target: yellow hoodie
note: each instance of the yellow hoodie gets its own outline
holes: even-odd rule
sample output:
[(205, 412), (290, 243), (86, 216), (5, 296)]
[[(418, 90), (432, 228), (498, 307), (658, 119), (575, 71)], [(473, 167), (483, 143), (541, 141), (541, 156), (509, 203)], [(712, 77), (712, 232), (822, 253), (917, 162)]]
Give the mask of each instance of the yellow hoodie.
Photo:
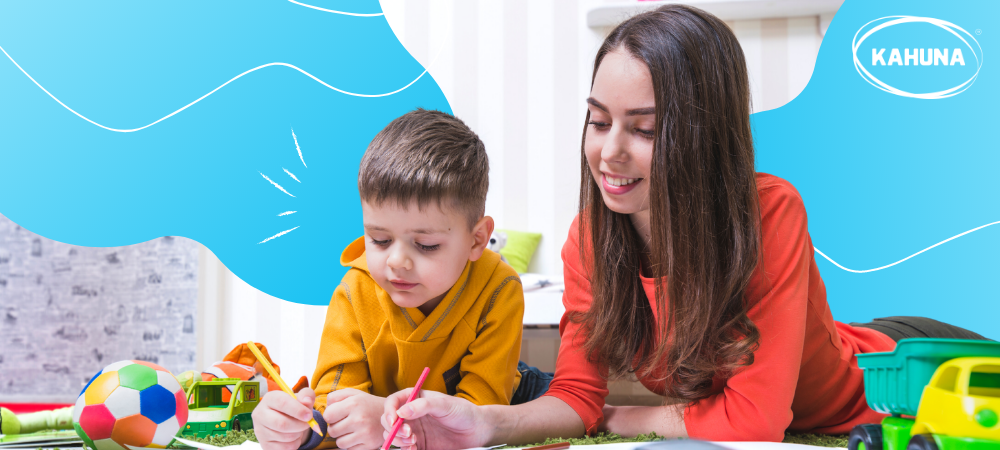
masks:
[(522, 336), (523, 294), (519, 277), (511, 267), (501, 261), (499, 255), (487, 249), (479, 260), (468, 263), (457, 281), (437, 307), (426, 317), (416, 308), (405, 308), (395, 305), (389, 296), (370, 276), (367, 266), (363, 238), (359, 238), (347, 247), (341, 255), (341, 264), (351, 268), (335, 291), (328, 310), (312, 385), (317, 394), (315, 408), (322, 412), (326, 406), (326, 394), (337, 389), (352, 388), (383, 397), (415, 385), (424, 367), (430, 367), (430, 373), (422, 388), (464, 398), (478, 405), (507, 404), (520, 381), (520, 374), (517, 370)]

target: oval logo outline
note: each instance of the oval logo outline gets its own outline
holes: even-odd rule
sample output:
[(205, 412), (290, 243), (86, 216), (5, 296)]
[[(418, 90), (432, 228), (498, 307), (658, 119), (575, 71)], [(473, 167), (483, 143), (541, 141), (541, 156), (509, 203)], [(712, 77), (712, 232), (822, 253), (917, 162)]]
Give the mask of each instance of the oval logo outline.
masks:
[[(981, 70), (984, 57), (981, 46), (973, 35), (964, 29), (950, 22), (935, 18), (914, 16), (886, 16), (868, 22), (855, 33), (852, 43), (852, 50), (855, 69), (864, 80), (873, 86), (883, 91), (905, 97), (923, 99), (941, 99), (951, 97), (967, 90), (976, 80)], [(936, 92), (922, 93), (914, 93), (901, 90), (890, 85), (877, 78), (866, 69), (858, 58), (857, 52), (862, 43), (869, 37), (880, 30), (905, 23), (927, 23), (938, 27), (952, 34), (967, 46), (976, 59), (976, 71), (969, 79), (957, 86)], [(866, 32), (859, 40), (858, 35), (871, 24), (888, 19), (891, 19), (874, 27)], [(960, 35), (958, 31), (965, 34), (978, 47), (978, 53), (971, 43)]]

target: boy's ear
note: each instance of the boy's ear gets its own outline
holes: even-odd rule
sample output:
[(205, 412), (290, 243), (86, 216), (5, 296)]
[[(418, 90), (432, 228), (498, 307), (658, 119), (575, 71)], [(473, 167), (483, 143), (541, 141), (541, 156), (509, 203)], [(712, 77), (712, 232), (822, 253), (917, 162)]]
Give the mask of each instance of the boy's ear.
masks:
[(473, 227), (472, 232), (474, 241), (469, 258), (470, 261), (475, 261), (479, 259), (489, 244), (489, 241), (495, 226), (493, 219), (489, 216), (484, 216)]

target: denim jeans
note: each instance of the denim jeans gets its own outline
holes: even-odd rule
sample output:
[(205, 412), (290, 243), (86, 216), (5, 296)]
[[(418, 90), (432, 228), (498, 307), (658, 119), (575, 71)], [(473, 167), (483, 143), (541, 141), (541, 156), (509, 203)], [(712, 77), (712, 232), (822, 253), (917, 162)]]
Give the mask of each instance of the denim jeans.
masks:
[(521, 375), (521, 380), (511, 400), (511, 405), (523, 404), (540, 397), (547, 392), (550, 383), (553, 378), (554, 374), (541, 371), (535, 367), (531, 367), (520, 360), (517, 368)]

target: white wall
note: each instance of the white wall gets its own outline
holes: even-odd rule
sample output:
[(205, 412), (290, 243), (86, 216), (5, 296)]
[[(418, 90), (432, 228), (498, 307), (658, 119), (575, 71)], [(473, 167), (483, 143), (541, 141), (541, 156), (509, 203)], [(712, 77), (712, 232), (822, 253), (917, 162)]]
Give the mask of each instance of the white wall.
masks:
[[(393, 31), (414, 57), (426, 67), (444, 92), (456, 115), (472, 127), (485, 142), (491, 163), (490, 190), (487, 200), (487, 213), (495, 218), (498, 227), (543, 233), (542, 240), (529, 271), (561, 275), (562, 268), (559, 252), (577, 208), (580, 162), (580, 141), (594, 53), (609, 29), (588, 29), (585, 18), (588, 7), (604, 3), (600, 0), (381, 0), (381, 4)], [(325, 307), (292, 304), (261, 293), (237, 278), (205, 249), (202, 273), (199, 358), (203, 366), (218, 359), (236, 344), (251, 339), (267, 344), (289, 382), (294, 382), (301, 374), (310, 376), (316, 360)], [(749, 68), (755, 112), (780, 107), (799, 94), (809, 80), (821, 40), (819, 16), (728, 21), (743, 46)]]

